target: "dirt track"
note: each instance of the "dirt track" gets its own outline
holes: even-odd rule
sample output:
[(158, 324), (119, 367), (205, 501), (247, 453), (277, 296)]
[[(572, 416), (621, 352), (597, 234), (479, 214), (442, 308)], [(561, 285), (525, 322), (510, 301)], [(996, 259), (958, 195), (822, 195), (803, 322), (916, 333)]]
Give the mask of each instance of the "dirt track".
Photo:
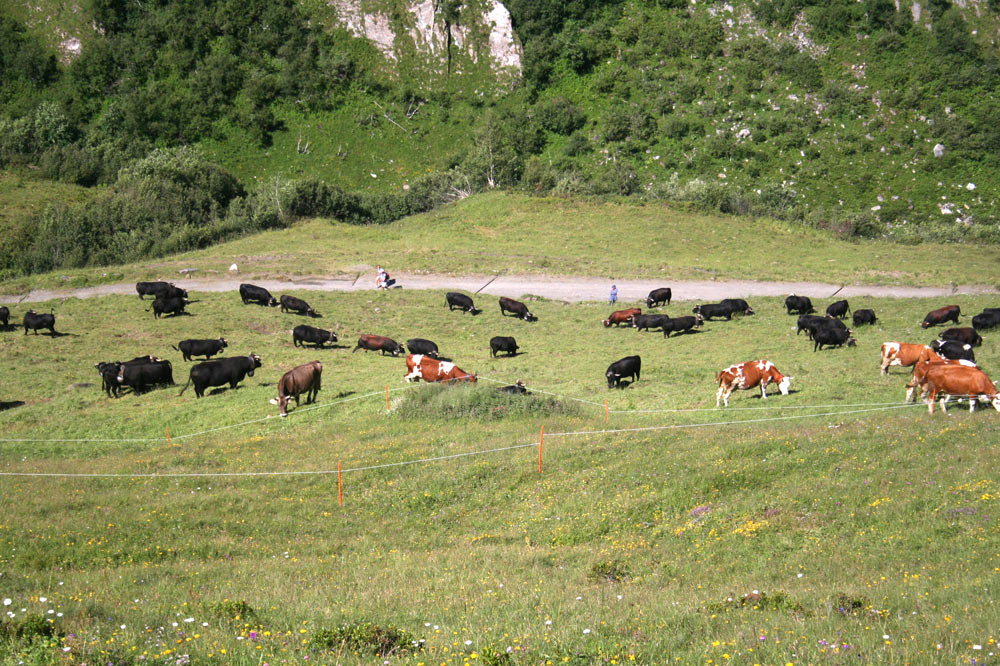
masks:
[[(674, 300), (712, 302), (731, 297), (781, 296), (793, 293), (821, 299), (828, 299), (835, 295), (845, 298), (865, 296), (899, 298), (946, 297), (965, 294), (998, 293), (995, 288), (983, 285), (968, 285), (936, 288), (926, 287), (842, 285), (812, 282), (711, 281), (682, 281), (618, 280), (619, 302), (632, 303), (643, 299), (652, 288), (671, 286)], [(446, 289), (493, 295), (504, 295), (517, 298), (528, 294), (566, 302), (607, 301), (611, 280), (588, 277), (559, 277), (520, 275), (453, 277), (449, 276), (395, 274), (396, 288), (415, 289)], [(265, 287), (275, 293), (303, 291), (374, 291), (374, 276), (352, 276), (305, 278), (285, 281), (247, 278), (205, 279), (181, 279), (174, 282), (192, 292), (205, 291), (214, 292), (237, 291), (240, 283), (249, 282)], [(136, 295), (134, 283), (118, 283), (93, 287), (59, 290), (34, 290), (23, 296), (0, 294), (0, 303), (40, 302), (55, 299), (88, 298), (112, 294)]]

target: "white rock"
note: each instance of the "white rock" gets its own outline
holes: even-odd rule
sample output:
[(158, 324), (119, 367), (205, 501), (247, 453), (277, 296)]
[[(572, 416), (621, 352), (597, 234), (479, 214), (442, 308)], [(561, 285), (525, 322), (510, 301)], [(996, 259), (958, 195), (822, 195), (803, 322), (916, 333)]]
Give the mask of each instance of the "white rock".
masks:
[(935, 157), (939, 158), (943, 156), (945, 152), (945, 145), (938, 143), (933, 148), (933, 153)]

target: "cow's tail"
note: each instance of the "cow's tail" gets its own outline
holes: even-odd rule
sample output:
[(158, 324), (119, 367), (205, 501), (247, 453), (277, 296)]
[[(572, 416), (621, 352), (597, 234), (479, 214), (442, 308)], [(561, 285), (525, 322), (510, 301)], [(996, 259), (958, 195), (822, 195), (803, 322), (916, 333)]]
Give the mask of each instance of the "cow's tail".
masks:
[(189, 379), (178, 395), (181, 396), (186, 390), (191, 383), (191, 379), (189, 376)]
[(717, 373), (715, 377), (715, 381), (717, 384), (721, 383), (722, 379), (723, 379), (723, 375), (725, 371), (721, 371)]
[(170, 346), (177, 351), (181, 351), (177, 346), (173, 345)]

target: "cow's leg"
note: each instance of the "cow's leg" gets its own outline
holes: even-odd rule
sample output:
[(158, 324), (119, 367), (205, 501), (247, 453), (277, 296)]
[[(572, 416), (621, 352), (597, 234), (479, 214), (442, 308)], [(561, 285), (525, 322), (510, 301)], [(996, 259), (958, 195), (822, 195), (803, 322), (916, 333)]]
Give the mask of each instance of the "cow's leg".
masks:
[(906, 386), (907, 390), (905, 399), (905, 403), (912, 403), (913, 399), (916, 388), (916, 382), (912, 379)]
[(970, 396), (969, 399), (970, 414), (975, 412), (975, 408), (976, 403), (979, 399), (979, 396)]
[(937, 391), (936, 387), (930, 389), (930, 395), (929, 399), (927, 403), (929, 408), (929, 413), (933, 415), (934, 411), (934, 404), (936, 400)]
[(947, 414), (946, 404), (950, 398), (950, 394), (942, 394), (942, 397), (940, 401), (943, 413)]
[(412, 372), (404, 376), (404, 380), (408, 382), (421, 378), (421, 372), (419, 366), (416, 366)]
[(717, 391), (717, 399), (716, 406), (718, 407), (720, 406), (720, 402), (723, 396), (724, 390), (724, 382), (720, 382), (719, 387)]

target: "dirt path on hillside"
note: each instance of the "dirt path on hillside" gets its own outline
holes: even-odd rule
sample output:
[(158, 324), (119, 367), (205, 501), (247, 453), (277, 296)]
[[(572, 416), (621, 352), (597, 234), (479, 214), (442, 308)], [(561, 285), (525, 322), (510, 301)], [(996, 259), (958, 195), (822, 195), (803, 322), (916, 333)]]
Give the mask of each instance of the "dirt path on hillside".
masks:
[[(724, 298), (748, 298), (756, 296), (781, 296), (793, 293), (817, 299), (870, 297), (906, 298), (943, 298), (957, 295), (998, 293), (996, 288), (984, 285), (965, 285), (953, 287), (925, 287), (842, 285), (816, 282), (792, 282), (740, 280), (728, 281), (618, 280), (619, 301), (624, 304), (643, 300), (651, 289), (664, 286), (672, 287), (674, 300), (708, 302), (716, 302)], [(572, 276), (560, 277), (521, 275), (481, 276), (457, 276), (395, 274), (396, 288), (411, 289), (445, 289), (516, 298), (531, 295), (569, 302), (606, 301), (612, 281), (602, 278)], [(308, 277), (289, 280), (230, 278), (213, 280), (192, 278), (176, 280), (175, 284), (193, 292), (214, 292), (237, 291), (240, 283), (249, 282), (267, 288), (275, 294), (304, 291), (374, 291), (374, 276), (363, 275), (359, 278), (346, 276)], [(0, 294), (0, 303), (23, 303), (72, 298), (89, 298), (113, 294), (136, 295), (134, 283), (118, 283), (91, 287), (58, 290), (38, 289), (21, 296)]]

